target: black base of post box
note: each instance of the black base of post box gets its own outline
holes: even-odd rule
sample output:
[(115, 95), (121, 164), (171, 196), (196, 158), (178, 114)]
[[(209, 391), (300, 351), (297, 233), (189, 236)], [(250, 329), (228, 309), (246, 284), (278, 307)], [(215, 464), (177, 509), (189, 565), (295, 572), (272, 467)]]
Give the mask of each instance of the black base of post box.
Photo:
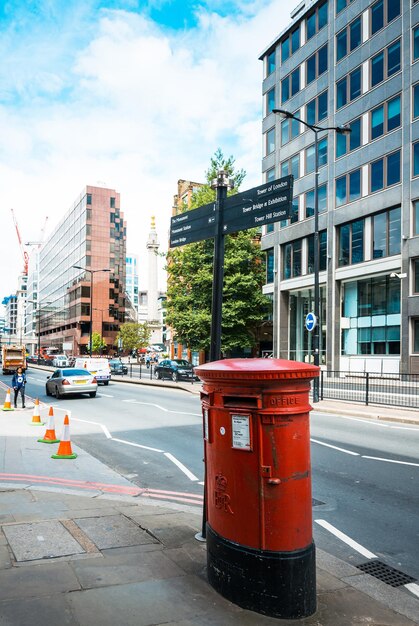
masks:
[(225, 598), (242, 607), (268, 616), (286, 619), (297, 619), (311, 616), (316, 610), (316, 590), (315, 547), (313, 543), (307, 548), (290, 552), (278, 552), (258, 550), (241, 546), (220, 536), (207, 523), (207, 562), (209, 583)]

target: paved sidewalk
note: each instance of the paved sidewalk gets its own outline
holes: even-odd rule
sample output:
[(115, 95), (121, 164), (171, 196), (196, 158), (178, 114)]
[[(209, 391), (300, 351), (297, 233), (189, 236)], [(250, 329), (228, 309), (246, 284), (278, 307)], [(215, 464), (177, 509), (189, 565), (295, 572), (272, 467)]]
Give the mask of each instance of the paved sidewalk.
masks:
[[(42, 626), (46, 624), (80, 626), (131, 626), (263, 626), (273, 624), (316, 626), (352, 626), (364, 624), (375, 626), (411, 626), (419, 624), (419, 599), (404, 588), (394, 588), (321, 550), (317, 550), (317, 612), (311, 617), (300, 620), (277, 620), (244, 610), (221, 597), (207, 582), (205, 545), (196, 541), (194, 537), (201, 527), (202, 508), (152, 500), (154, 494), (141, 489), (73, 444), (73, 449), (78, 455), (77, 460), (51, 460), (57, 446), (37, 443), (37, 438), (44, 434), (44, 427), (31, 425), (32, 409), (0, 413), (0, 626)], [(91, 423), (78, 424), (77, 428), (95, 428)], [(323, 412), (329, 407), (316, 405), (316, 410)], [(333, 412), (355, 409), (333, 407)], [(0, 401), (4, 400), (4, 391), (0, 391)], [(55, 424), (62, 424), (61, 414)], [(398, 411), (389, 416), (396, 419)], [(47, 416), (43, 408), (40, 417)]]

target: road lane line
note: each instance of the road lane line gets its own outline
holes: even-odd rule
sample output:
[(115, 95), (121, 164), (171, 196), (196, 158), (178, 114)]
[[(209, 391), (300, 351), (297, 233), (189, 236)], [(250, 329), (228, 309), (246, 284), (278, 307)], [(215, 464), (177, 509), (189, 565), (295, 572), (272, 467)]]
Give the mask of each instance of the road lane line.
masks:
[[(370, 418), (357, 418), (341, 415), (339, 413), (339, 419), (344, 419), (346, 420), (360, 422), (366, 425), (382, 428), (412, 431), (419, 432), (419, 427), (399, 426), (394, 425), (386, 423), (375, 421)], [(334, 415), (330, 414), (321, 413), (321, 411), (317, 412), (324, 417), (335, 417)]]
[(376, 555), (348, 536), (326, 521), (326, 520), (319, 519), (314, 521), (340, 539), (345, 543), (364, 556), (369, 559), (373, 559), (378, 558)]
[(419, 463), (408, 462), (389, 459), (377, 457), (372, 456), (362, 455), (362, 458), (379, 461), (398, 464), (412, 466), (419, 467)]
[(111, 439), (120, 443), (131, 446), (155, 452), (163, 453), (163, 450), (150, 447), (132, 442), (131, 442), (117, 438), (115, 438), (111, 436)]
[(112, 395), (101, 392), (100, 391), (100, 396), (106, 397), (109, 398), (114, 398), (114, 396)]
[(315, 439), (311, 438), (310, 440), (314, 443), (316, 443), (319, 445), (321, 445), (344, 453), (355, 456), (360, 456), (360, 454), (346, 449), (340, 448), (340, 447), (325, 443)]
[(408, 583), (404, 585), (405, 588), (418, 597), (419, 597), (419, 585), (415, 583)]
[(170, 453), (166, 452), (163, 454), (176, 465), (191, 481), (198, 481), (199, 479), (184, 465)]
[(172, 413), (174, 413), (178, 415), (189, 415), (199, 417), (203, 417), (201, 416), (203, 415), (190, 412), (186, 412), (168, 409), (157, 404), (153, 403), (142, 402), (134, 399), (127, 399), (122, 401), (125, 402), (147, 406), (152, 406), (157, 408), (165, 412)]
[(77, 421), (81, 422), (95, 425), (100, 427), (103, 431), (106, 437), (106, 438), (111, 439), (113, 438), (106, 426), (100, 423), (92, 421), (80, 419), (81, 418), (73, 418), (73, 421)]

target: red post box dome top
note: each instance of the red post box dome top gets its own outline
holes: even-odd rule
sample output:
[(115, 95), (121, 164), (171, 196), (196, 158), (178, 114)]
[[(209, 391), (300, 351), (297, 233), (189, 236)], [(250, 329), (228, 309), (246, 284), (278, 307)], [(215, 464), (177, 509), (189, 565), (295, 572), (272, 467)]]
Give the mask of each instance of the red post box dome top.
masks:
[(300, 362), (281, 359), (263, 358), (235, 358), (216, 361), (204, 364), (195, 368), (195, 372), (202, 380), (207, 381), (219, 379), (240, 380), (269, 380), (312, 379), (319, 376), (319, 367), (313, 365)]

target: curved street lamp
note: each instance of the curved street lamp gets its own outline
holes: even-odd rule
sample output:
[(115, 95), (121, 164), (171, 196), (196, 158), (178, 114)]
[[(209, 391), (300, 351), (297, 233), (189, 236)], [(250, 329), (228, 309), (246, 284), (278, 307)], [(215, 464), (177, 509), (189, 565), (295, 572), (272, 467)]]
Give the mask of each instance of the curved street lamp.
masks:
[[(319, 351), (320, 343), (319, 339), (320, 303), (319, 262), (319, 203), (318, 192), (319, 166), (318, 143), (318, 134), (323, 131), (334, 131), (338, 134), (347, 134), (351, 132), (351, 128), (347, 125), (339, 126), (328, 126), (324, 127), (316, 124), (311, 124), (301, 119), (285, 109), (279, 109), (275, 108), (271, 111), (285, 119), (291, 119), (295, 120), (313, 132), (315, 137), (315, 174), (314, 197), (314, 311), (313, 311), (316, 321), (313, 331), (313, 341), (314, 365), (320, 366), (320, 356)], [(315, 378), (313, 382), (313, 402), (319, 402), (319, 378)]]

